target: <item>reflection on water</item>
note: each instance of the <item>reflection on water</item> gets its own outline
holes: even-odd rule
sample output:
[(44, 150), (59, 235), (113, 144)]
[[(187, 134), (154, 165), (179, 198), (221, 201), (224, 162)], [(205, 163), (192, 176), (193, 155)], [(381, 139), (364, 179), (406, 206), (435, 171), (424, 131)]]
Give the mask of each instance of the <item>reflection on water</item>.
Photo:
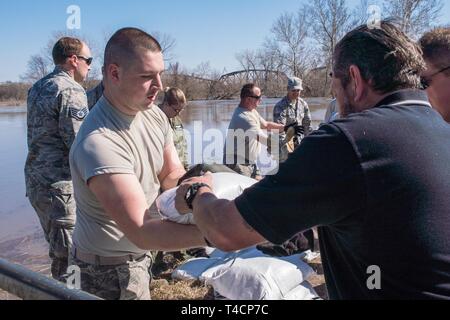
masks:
[[(188, 139), (188, 143), (190, 163), (212, 162), (221, 163), (223, 156), (223, 143), (225, 139), (227, 129), (233, 113), (235, 109), (239, 104), (239, 100), (229, 100), (225, 101), (198, 101), (190, 103), (186, 109), (181, 115), (185, 128), (193, 139)], [(307, 99), (312, 115), (312, 122), (313, 128), (317, 128), (319, 124), (323, 121), (329, 100), (322, 98)], [(262, 103), (258, 108), (258, 111), (265, 120), (273, 121), (273, 110), (274, 106), (280, 99), (264, 99)], [(203, 150), (210, 150), (210, 145), (214, 145), (215, 153), (211, 156), (207, 153), (203, 154)], [(202, 135), (201, 142), (197, 139)]]
[(0, 214), (1, 223), (0, 226), (0, 242), (19, 235), (30, 232), (31, 228), (39, 223), (31, 207), (25, 197), (25, 186), (23, 169), (26, 157), (26, 113), (7, 113), (1, 112), (0, 117), (0, 172), (2, 173), (0, 181)]
[[(0, 244), (11, 243), (17, 253), (28, 243), (25, 239), (30, 239), (37, 245), (30, 247), (33, 252), (37, 254), (45, 253), (45, 242), (41, 233), (38, 219), (25, 196), (24, 174), (23, 169), (27, 153), (26, 138), (26, 115), (24, 107), (0, 107), (0, 170), (1, 174), (0, 185), (0, 233)], [(190, 103), (185, 112), (181, 115), (187, 130), (193, 134), (200, 135), (208, 129), (218, 129), (224, 136), (233, 112), (240, 101), (199, 101)], [(319, 99), (307, 99), (312, 111), (313, 123), (316, 128), (324, 116), (326, 106), (329, 100), (317, 98)], [(265, 119), (271, 121), (273, 106), (279, 99), (266, 99), (258, 110)], [(4, 246), (0, 246), (0, 256), (9, 257)], [(194, 122), (201, 125), (202, 131), (196, 132)], [(200, 147), (192, 153), (202, 154), (202, 148)], [(22, 241), (6, 241), (18, 238)], [(217, 154), (216, 158), (221, 159), (221, 154)], [(203, 144), (204, 148), (206, 143), (212, 143), (207, 141)]]

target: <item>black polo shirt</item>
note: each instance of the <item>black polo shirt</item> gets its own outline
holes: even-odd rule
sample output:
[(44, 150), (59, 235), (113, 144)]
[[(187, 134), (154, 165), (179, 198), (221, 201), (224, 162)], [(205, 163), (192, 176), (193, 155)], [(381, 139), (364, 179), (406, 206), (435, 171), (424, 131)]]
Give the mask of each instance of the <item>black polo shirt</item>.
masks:
[[(301, 145), (280, 168), (278, 174), (268, 177), (243, 193), (236, 201), (237, 208), (249, 225), (271, 242), (281, 243), (300, 231), (319, 225), (319, 237), (324, 270), (330, 299), (424, 299), (439, 298), (450, 299), (450, 127), (437, 112), (431, 108), (424, 93), (410, 90), (401, 90), (387, 97), (374, 108), (325, 125), (302, 141)], [(376, 279), (380, 279), (381, 289), (373, 288), (377, 284)]]

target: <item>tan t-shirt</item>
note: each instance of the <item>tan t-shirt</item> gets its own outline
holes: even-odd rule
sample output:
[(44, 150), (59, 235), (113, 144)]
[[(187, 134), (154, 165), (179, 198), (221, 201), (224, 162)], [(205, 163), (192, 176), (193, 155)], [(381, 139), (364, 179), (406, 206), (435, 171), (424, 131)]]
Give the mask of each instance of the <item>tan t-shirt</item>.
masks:
[(110, 105), (106, 98), (102, 97), (94, 107), (82, 126), (73, 144), (70, 155), (70, 163), (75, 195), (77, 206), (77, 219), (73, 239), (75, 247), (82, 251), (106, 257), (122, 256), (128, 254), (142, 254), (146, 252), (135, 246), (119, 229), (116, 223), (107, 215), (99, 202), (87, 185), (88, 180), (95, 176), (106, 174), (131, 174), (136, 176), (142, 187), (149, 207), (153, 204), (159, 193), (160, 185), (158, 178), (163, 166), (163, 148), (172, 141), (171, 127), (164, 113), (155, 105), (149, 110), (139, 113), (135, 116), (129, 116), (122, 113)]
[(267, 134), (262, 131), (262, 128), (267, 127), (267, 123), (260, 115), (256, 109), (250, 110), (240, 106), (238, 106), (234, 112), (227, 131), (227, 135), (224, 150), (224, 164), (254, 164), (261, 150), (261, 143), (266, 144), (267, 138)]

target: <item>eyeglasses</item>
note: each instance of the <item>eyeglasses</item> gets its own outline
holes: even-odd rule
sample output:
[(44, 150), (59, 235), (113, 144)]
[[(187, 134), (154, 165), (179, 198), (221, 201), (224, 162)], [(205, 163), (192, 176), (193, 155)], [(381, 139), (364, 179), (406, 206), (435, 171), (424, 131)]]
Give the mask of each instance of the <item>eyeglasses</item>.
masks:
[(436, 72), (431, 75), (427, 76), (428, 77), (421, 76), (420, 81), (421, 89), (424, 90), (428, 89), (431, 86), (432, 78), (438, 74), (450, 69), (450, 66), (448, 66)]
[(176, 115), (179, 115), (184, 109), (184, 107), (180, 109), (176, 109), (174, 106), (170, 105), (168, 106), (174, 111)]
[(77, 56), (77, 58), (84, 60), (89, 67), (91, 65), (93, 61), (93, 57), (89, 57), (89, 58), (79, 55), (75, 55)]
[(262, 95), (260, 96), (249, 96), (247, 97), (251, 98), (258, 100), (261, 100), (262, 99)]

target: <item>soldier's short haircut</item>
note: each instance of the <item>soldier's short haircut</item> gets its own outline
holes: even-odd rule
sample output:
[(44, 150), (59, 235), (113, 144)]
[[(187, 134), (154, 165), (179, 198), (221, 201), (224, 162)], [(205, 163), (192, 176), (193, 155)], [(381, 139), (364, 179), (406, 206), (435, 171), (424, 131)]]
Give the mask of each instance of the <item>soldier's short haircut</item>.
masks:
[(74, 55), (78, 55), (82, 52), (83, 45), (82, 41), (76, 38), (68, 37), (63, 37), (57, 41), (53, 48), (52, 53), (53, 60), (56, 65), (61, 65), (65, 63), (67, 58), (71, 57)]
[(432, 31), (425, 33), (419, 41), (421, 47), (423, 52), (424, 58), (435, 66), (436, 68), (441, 69), (450, 66), (450, 27), (443, 28), (441, 27), (432, 30)]
[(105, 67), (111, 64), (115, 64), (123, 66), (128, 64), (134, 60), (140, 50), (145, 49), (154, 52), (162, 52), (162, 49), (158, 41), (153, 37), (147, 33), (137, 28), (124, 28), (119, 30), (111, 37), (106, 46), (104, 58), (104, 63)]
[(181, 89), (174, 87), (170, 87), (172, 88), (167, 88), (165, 91), (164, 99), (162, 104), (165, 105), (173, 106), (178, 105), (185, 105), (187, 100), (186, 99), (185, 95)]
[(372, 88), (376, 91), (382, 94), (398, 90), (412, 88), (416, 89), (420, 87), (420, 73), (425, 69), (425, 63), (422, 56), (422, 51), (418, 45), (413, 41), (392, 22), (388, 21), (382, 21), (379, 28), (370, 28), (366, 25), (360, 26), (350, 32), (336, 45), (334, 53), (334, 64), (333, 71), (336, 77), (340, 79), (344, 88), (350, 83), (349, 68), (352, 65), (356, 65), (359, 69), (364, 80), (368, 81)]
[(253, 95), (253, 89), (257, 86), (253, 83), (249, 83), (244, 85), (241, 90), (240, 98), (243, 99), (245, 98)]

